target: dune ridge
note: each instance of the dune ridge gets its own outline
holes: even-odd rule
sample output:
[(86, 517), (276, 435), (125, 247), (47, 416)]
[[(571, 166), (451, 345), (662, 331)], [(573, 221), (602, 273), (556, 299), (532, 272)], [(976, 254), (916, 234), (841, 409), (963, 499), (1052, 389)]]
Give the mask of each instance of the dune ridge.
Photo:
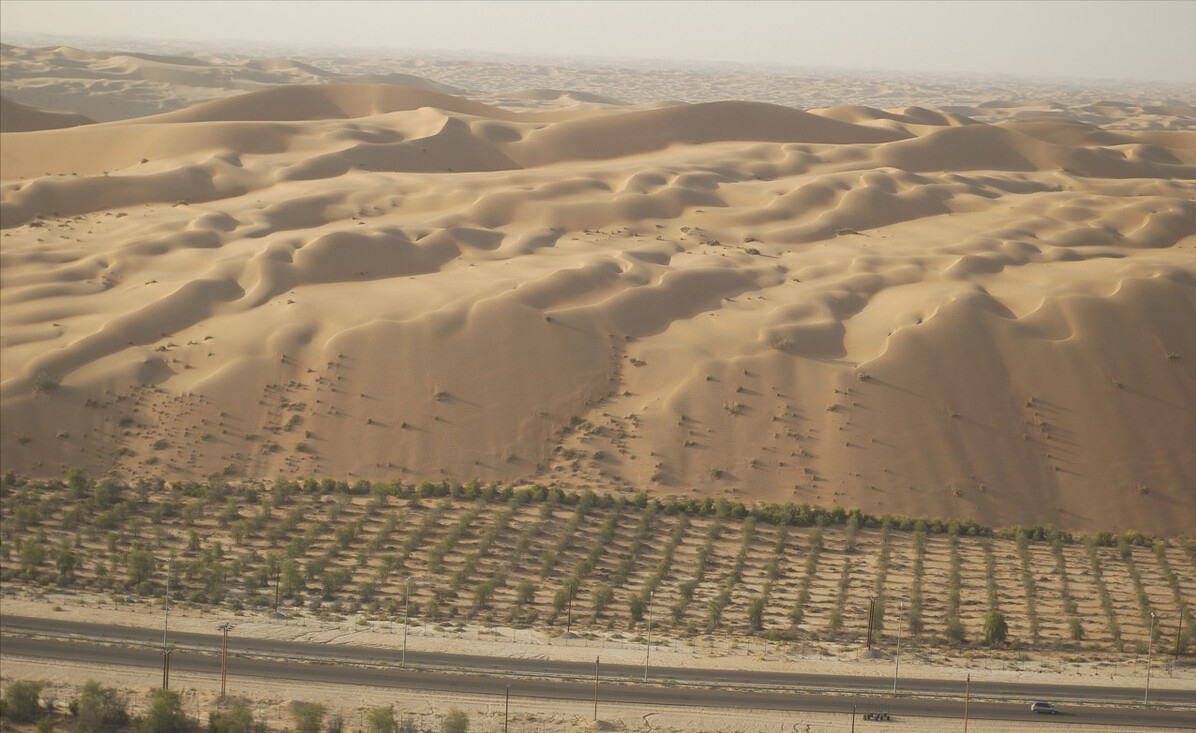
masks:
[[(1196, 145), (1176, 105), (1094, 105), (1077, 118), (972, 114), (904, 105), (889, 109), (845, 105), (807, 111), (743, 100), (643, 108), (597, 99), (534, 92), (550, 104), (518, 110), (430, 91), (373, 84), (301, 84), (261, 90), (139, 119), (3, 134), (0, 150), (0, 441), (6, 470), (53, 477), (76, 465), (98, 474), (270, 478), (276, 473), (357, 478), (527, 480), (615, 491), (636, 490), (863, 507), (872, 512), (975, 518), (986, 523), (1182, 533), (1196, 514), (1196, 330)], [(284, 61), (244, 65), (263, 74), (293, 68)]]

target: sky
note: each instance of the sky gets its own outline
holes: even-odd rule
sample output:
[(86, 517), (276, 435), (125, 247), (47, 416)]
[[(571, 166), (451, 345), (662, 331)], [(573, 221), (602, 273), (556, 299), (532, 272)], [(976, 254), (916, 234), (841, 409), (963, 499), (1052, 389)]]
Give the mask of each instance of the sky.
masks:
[(404, 0), (266, 0), (3, 0), (0, 7), (0, 39), (20, 32), (201, 42), (211, 40), (261, 42), (296, 47), (312, 44), (392, 51), (397, 55), (426, 52), (496, 53), (543, 57), (758, 64), (960, 74), (1007, 74), (1055, 78), (1120, 79), (1191, 84), (1196, 81), (1196, 6), (1193, 0), (934, 0), (740, 1), (672, 0)]

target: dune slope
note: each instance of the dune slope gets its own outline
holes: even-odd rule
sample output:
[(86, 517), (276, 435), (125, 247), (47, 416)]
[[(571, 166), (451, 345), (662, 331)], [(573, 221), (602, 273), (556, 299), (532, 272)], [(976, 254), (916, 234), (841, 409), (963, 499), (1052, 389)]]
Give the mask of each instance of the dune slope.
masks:
[(585, 487), (864, 507), (872, 513), (969, 517), (994, 525), (1055, 523), (1068, 528), (1190, 532), (1196, 500), (1196, 139), (1174, 123), (1187, 108), (1079, 111), (1084, 121), (1011, 117), (991, 123), (950, 111), (840, 107), (811, 112), (745, 101), (628, 110), (603, 97), (600, 106), (520, 113), (428, 90), (354, 84), (297, 86), (249, 93), (147, 118), (4, 134), (0, 148), (0, 445), (5, 469), (48, 477), (78, 465), (96, 474), (270, 478), (277, 474), (379, 479), (530, 480)]

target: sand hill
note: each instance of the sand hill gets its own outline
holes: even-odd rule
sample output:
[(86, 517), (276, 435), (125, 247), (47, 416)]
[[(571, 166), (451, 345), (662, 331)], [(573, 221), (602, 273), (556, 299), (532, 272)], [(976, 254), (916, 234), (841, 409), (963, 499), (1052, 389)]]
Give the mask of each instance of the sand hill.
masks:
[[(1055, 523), (1074, 530), (1132, 528), (1170, 534), (1192, 531), (1196, 497), (1196, 137), (1190, 105), (1004, 105), (949, 108), (838, 106), (806, 111), (752, 100), (627, 108), (612, 97), (543, 90), (494, 95), (498, 106), (428, 88), (333, 82), (294, 62), (244, 62), (240, 74), (287, 74), (303, 83), (210, 99), (176, 111), (59, 129), (4, 132), (0, 149), (0, 386), (3, 469), (55, 476), (72, 466), (126, 476), (269, 478), (279, 473), (354, 478), (531, 480), (577, 486), (863, 507), (870, 512), (975, 518), (992, 525)], [(103, 63), (178, 70), (188, 60), (109, 56)]]

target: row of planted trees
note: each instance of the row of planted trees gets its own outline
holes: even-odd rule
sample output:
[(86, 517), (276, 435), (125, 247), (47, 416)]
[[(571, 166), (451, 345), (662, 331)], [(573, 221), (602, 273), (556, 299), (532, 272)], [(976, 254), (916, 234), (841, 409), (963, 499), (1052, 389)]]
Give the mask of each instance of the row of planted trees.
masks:
[[(130, 730), (139, 733), (267, 733), (267, 723), (255, 714), (251, 702), (242, 698), (224, 700), (218, 708), (210, 711), (205, 726), (199, 719), (186, 716), (179, 691), (164, 689), (155, 689), (146, 709), (136, 714), (130, 713), (127, 696), (115, 688), (107, 687), (94, 680), (87, 681), (62, 712), (55, 699), (45, 697), (48, 686), (45, 680), (14, 680), (8, 684), (0, 701), (0, 719), (14, 724), (33, 724), (37, 733), (45, 733), (64, 728), (81, 733)], [(321, 702), (293, 701), (288, 707), (296, 733), (344, 733), (345, 723), (341, 713), (331, 713)], [(432, 729), (418, 725), (412, 716), (397, 713), (393, 705), (375, 707), (363, 713), (361, 721), (367, 733), (432, 733)], [(436, 729), (442, 733), (467, 733), (470, 726), (469, 714), (454, 707), (445, 712)]]
[[(989, 612), (1006, 613), (993, 601), (991, 539), (1008, 536), (1017, 545), (1029, 633), (1037, 637), (1037, 586), (1028, 547), (1031, 541), (1049, 539), (1061, 578), (1068, 579), (1061, 551), (1073, 538), (1049, 528), (1014, 528), (994, 533), (970, 522), (913, 520), (789, 504), (748, 506), (723, 499), (654, 499), (645, 494), (613, 496), (541, 486), (513, 487), (494, 484), (305, 481), (229, 484), (216, 477), (207, 483), (143, 481), (131, 486), (108, 479), (95, 481), (73, 470), (64, 481), (25, 481), (8, 473), (0, 485), (5, 580), (157, 595), (168, 572), (176, 600), (270, 607), (276, 598), (321, 609), (396, 613), (407, 608), (429, 620), (463, 616), (494, 620), (491, 610), (500, 596), (507, 623), (557, 622), (583, 591), (594, 621), (622, 602), (632, 625), (640, 624), (666, 577), (677, 581), (665, 616), (675, 625), (719, 627), (734, 596), (751, 630), (778, 633), (776, 613), (769, 615), (783, 571), (786, 582), (781, 589), (792, 629), (808, 621), (816, 582), (824, 557), (823, 528), (842, 524), (842, 567), (822, 624), (831, 635), (860, 625), (848, 610), (852, 586), (868, 568), (867, 559), (853, 559), (862, 527), (880, 526), (880, 553), (872, 569), (878, 621), (883, 626), (892, 533), (908, 527), (913, 541), (912, 582), (907, 593), (909, 631), (920, 634), (925, 626), (923, 590), (927, 535), (945, 531), (950, 555), (944, 627), (951, 642), (964, 643), (960, 538), (979, 534), (988, 553)], [(1129, 549), (1147, 542), (1137, 533), (1084, 538), (1089, 555), (1101, 546), (1116, 546), (1131, 575), (1143, 618), (1154, 610)], [(758, 524), (776, 533), (771, 555), (762, 560), (763, 582), (753, 566), (753, 590), (742, 585)], [(700, 522), (701, 542), (681, 570), (673, 564), (694, 522)], [(1178, 577), (1170, 565), (1160, 565), (1186, 622), (1191, 614)], [(801, 569), (788, 529), (811, 521)], [(1085, 633), (1064, 581), (1064, 610), (1077, 643)], [(1106, 612), (1114, 621), (1098, 558), (1092, 572)], [(737, 551), (729, 555), (722, 537), (728, 526), (741, 530)], [(413, 585), (419, 600), (406, 597), (411, 584), (395, 583), (417, 570), (422, 577)], [(694, 599), (701, 598), (706, 613), (693, 614)], [(671, 532), (661, 531), (661, 517), (671, 517)], [(712, 561), (722, 573), (707, 577)], [(1167, 553), (1154, 545), (1161, 564)], [(619, 553), (610, 553), (617, 534)]]

